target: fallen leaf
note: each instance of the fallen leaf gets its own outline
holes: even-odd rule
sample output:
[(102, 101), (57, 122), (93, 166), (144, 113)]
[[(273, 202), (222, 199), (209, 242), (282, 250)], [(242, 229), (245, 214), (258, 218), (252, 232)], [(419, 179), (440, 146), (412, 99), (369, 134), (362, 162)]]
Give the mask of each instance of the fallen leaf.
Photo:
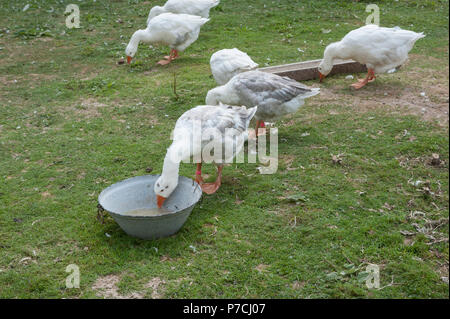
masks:
[(307, 196), (305, 194), (301, 193), (296, 193), (298, 194), (293, 194), (283, 198), (289, 202), (295, 202), (297, 205), (300, 202), (307, 202), (308, 200)]

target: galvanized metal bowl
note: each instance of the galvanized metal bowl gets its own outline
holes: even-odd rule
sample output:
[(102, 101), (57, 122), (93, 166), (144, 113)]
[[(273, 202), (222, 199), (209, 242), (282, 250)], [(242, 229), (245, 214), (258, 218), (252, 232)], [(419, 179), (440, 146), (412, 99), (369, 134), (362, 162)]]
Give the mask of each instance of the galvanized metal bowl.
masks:
[(102, 191), (98, 198), (99, 203), (103, 209), (107, 211), (127, 234), (136, 237), (143, 239), (153, 239), (170, 236), (176, 233), (183, 225), (186, 221), (196, 203), (200, 200), (202, 193), (200, 186), (190, 178), (180, 176), (178, 185), (174, 191), (164, 203), (162, 207), (174, 212), (172, 213), (155, 216), (128, 216), (124, 214), (133, 210), (144, 209), (153, 209), (157, 208), (156, 197), (154, 190), (154, 184), (160, 175), (147, 175), (127, 179), (112, 185)]

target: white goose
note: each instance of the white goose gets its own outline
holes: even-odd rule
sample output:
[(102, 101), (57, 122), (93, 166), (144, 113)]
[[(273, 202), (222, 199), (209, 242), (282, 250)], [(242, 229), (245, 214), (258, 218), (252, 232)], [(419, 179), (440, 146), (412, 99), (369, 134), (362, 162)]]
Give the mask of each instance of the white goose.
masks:
[(329, 74), (333, 66), (333, 60), (337, 58), (342, 59), (352, 59), (366, 65), (368, 69), (368, 73), (365, 79), (360, 80), (352, 85), (357, 90), (375, 79), (374, 73), (383, 73), (398, 67), (405, 63), (408, 58), (408, 54), (418, 39), (425, 37), (422, 33), (418, 33), (396, 27), (392, 28), (380, 27), (376, 25), (367, 25), (350, 32), (339, 42), (332, 43), (325, 48), (323, 60), (318, 68), (321, 82), (325, 76)]
[(256, 123), (256, 131), (260, 127), (264, 127), (264, 121), (270, 121), (290, 113), (296, 112), (304, 103), (304, 99), (316, 95), (320, 92), (320, 88), (310, 88), (298, 82), (287, 77), (283, 77), (273, 74), (255, 70), (241, 73), (233, 77), (227, 84), (214, 88), (207, 93), (206, 104), (211, 105), (215, 105), (222, 103), (232, 105), (244, 105), (248, 107), (259, 106), (255, 115)]
[(220, 0), (169, 0), (162, 6), (156, 6), (151, 9), (148, 16), (147, 24), (156, 16), (168, 12), (178, 14), (184, 13), (187, 14), (200, 16), (204, 18), (208, 18), (210, 9), (216, 6), (220, 3)]
[(227, 83), (231, 78), (237, 74), (255, 69), (258, 67), (258, 64), (253, 61), (246, 53), (241, 51), (236, 48), (231, 49), (225, 49), (215, 52), (211, 57), (210, 61), (210, 65), (213, 76), (216, 81), (218, 85), (223, 85)]
[[(244, 139), (249, 124), (258, 107), (247, 109), (244, 107), (221, 105), (217, 106), (205, 105), (196, 107), (187, 111), (177, 120), (173, 133), (173, 141), (166, 154), (164, 161), (162, 173), (155, 184), (154, 190), (157, 197), (158, 206), (161, 207), (165, 199), (168, 198), (177, 186), (180, 162), (188, 160), (192, 157), (197, 164), (196, 180), (201, 186), (203, 191), (209, 195), (217, 191), (221, 184), (223, 163), (231, 162), (236, 154), (240, 152), (244, 144)], [(201, 174), (202, 161), (208, 162), (212, 160), (218, 167), (218, 174), (215, 183), (204, 183)], [(217, 145), (219, 149), (229, 148), (229, 151), (223, 151), (215, 157), (205, 160), (205, 154), (210, 154), (210, 145)]]
[(194, 15), (182, 14), (164, 13), (157, 16), (150, 21), (146, 29), (138, 30), (133, 34), (125, 51), (127, 56), (127, 61), (129, 64), (137, 51), (138, 46), (141, 41), (145, 43), (159, 43), (167, 45), (171, 48), (171, 53), (158, 63), (162, 65), (168, 64), (173, 60), (178, 57), (178, 51), (183, 51), (190, 45), (197, 40), (202, 25), (206, 23), (209, 19), (199, 17)]

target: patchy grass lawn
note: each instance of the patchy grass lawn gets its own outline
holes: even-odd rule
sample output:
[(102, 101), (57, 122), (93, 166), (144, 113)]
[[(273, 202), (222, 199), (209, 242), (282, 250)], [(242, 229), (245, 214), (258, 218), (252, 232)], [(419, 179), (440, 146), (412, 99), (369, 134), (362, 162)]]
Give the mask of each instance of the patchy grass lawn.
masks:
[[(65, 29), (64, 9), (71, 1), (22, 0), (2, 3), (0, 15), (0, 297), (35, 298), (124, 298), (449, 298), (449, 286), (441, 277), (448, 277), (448, 165), (449, 161), (448, 134), (448, 1), (379, 1), (382, 25), (423, 31), (427, 36), (416, 43), (409, 62), (398, 73), (380, 76), (364, 90), (351, 91), (345, 74), (328, 78), (322, 85), (313, 80), (306, 84), (323, 88), (321, 95), (313, 98), (297, 113), (278, 121), (280, 167), (275, 175), (259, 175), (256, 163), (225, 166), (223, 187), (216, 194), (204, 197), (179, 233), (167, 239), (145, 241), (128, 237), (110, 217), (103, 226), (95, 220), (98, 193), (112, 183), (148, 172), (160, 173), (171, 130), (181, 113), (204, 102), (206, 91), (215, 86), (209, 68), (209, 56), (218, 49), (238, 47), (263, 66), (320, 58), (326, 45), (365, 23), (367, 1), (253, 1), (222, 0), (201, 32), (198, 40), (167, 68), (154, 65), (169, 49), (141, 45), (131, 67), (117, 64), (133, 31), (144, 27), (149, 8), (164, 1), (78, 1), (81, 13), (81, 29)], [(381, 289), (366, 289), (364, 271), (368, 264), (379, 264)], [(81, 274), (81, 289), (66, 289), (66, 266), (70, 264), (78, 264)], [(183, 163), (180, 174), (193, 177), (195, 166)], [(173, 92), (173, 76), (177, 77), (177, 97)], [(207, 164), (206, 171), (214, 175), (214, 168)]]

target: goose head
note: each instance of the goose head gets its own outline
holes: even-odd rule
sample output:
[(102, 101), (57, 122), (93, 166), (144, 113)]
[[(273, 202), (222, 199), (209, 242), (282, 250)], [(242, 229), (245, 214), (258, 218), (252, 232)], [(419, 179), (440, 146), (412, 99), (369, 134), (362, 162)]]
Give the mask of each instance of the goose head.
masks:
[(156, 182), (154, 186), (154, 191), (156, 195), (158, 208), (161, 208), (164, 202), (173, 192), (177, 186), (178, 182), (178, 178), (172, 179), (174, 178), (167, 178), (166, 176), (162, 175), (161, 175)]
[(125, 52), (127, 56), (127, 63), (130, 64), (132, 59), (135, 55), (138, 49), (139, 42), (141, 41), (142, 33), (146, 31), (144, 30), (137, 30), (132, 36), (126, 48)]
[(322, 82), (325, 77), (330, 73), (333, 67), (333, 61), (336, 56), (338, 43), (337, 42), (331, 44), (327, 46), (324, 52), (324, 57), (318, 67), (319, 75), (320, 82)]

